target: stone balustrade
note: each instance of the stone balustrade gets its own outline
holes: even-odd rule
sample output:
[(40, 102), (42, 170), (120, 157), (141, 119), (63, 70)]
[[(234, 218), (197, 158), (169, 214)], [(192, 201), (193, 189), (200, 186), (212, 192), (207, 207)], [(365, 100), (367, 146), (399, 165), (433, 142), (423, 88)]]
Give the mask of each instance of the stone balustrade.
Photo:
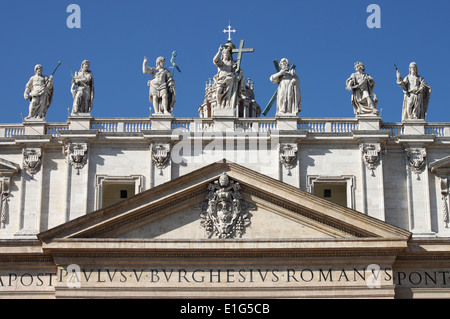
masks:
[[(306, 131), (312, 134), (347, 134), (359, 130), (363, 130), (366, 128), (360, 123), (365, 119), (351, 118), (304, 118), (302, 119), (294, 119), (294, 124), (297, 120), (297, 130), (302, 131)], [(143, 131), (158, 130), (162, 128), (152, 126), (154, 119), (150, 118), (94, 118), (88, 117), (85, 129), (95, 130), (101, 133), (139, 133)], [(173, 130), (179, 130), (183, 132), (202, 132), (223, 131), (222, 118), (209, 119), (193, 118), (166, 118), (169, 127)], [(265, 133), (280, 129), (279, 124), (284, 119), (274, 118), (248, 118), (240, 119), (225, 119), (231, 121), (235, 124), (227, 127), (227, 131), (232, 130), (239, 132), (256, 132)], [(433, 135), (437, 137), (450, 137), (450, 123), (427, 123), (422, 120), (422, 125), (419, 125), (416, 133), (419, 135)], [(15, 136), (32, 135), (38, 135), (43, 130), (31, 130), (27, 132), (26, 128), (28, 124), (26, 122), (19, 124), (0, 124), (0, 138), (11, 138)], [(33, 122), (34, 126), (41, 126), (46, 135), (50, 135), (53, 137), (59, 137), (61, 131), (80, 129), (73, 124), (78, 120), (73, 118), (65, 123), (51, 123), (41, 122), (37, 123)], [(377, 119), (380, 131), (389, 131), (391, 137), (393, 137), (405, 134), (405, 126), (409, 126), (411, 123), (384, 123)]]

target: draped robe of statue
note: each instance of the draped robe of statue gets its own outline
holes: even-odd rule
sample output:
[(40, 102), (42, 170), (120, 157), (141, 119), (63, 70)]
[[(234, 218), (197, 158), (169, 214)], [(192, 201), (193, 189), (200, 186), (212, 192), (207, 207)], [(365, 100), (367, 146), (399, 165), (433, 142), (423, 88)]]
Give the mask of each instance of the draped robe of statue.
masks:
[(425, 81), (422, 77), (417, 74), (417, 67), (415, 64), (411, 64), (410, 69), (415, 67), (415, 73), (411, 70), (410, 74), (403, 79), (399, 76), (397, 80), (397, 84), (402, 87), (405, 93), (402, 111), (402, 121), (410, 119), (421, 119), (425, 120), (428, 109), (431, 93), (431, 88)]
[[(271, 83), (278, 84), (277, 97), (277, 114), (288, 114), (297, 115), (301, 110), (301, 103), (300, 82), (299, 77), (295, 73), (294, 69), (289, 70), (289, 65), (287, 61), (286, 68), (275, 74), (270, 77)], [(279, 65), (283, 65), (283, 58)]]
[[(94, 83), (94, 78), (92, 72), (82, 66), (82, 69), (78, 72), (76, 72), (73, 78), (73, 82), (71, 90), (74, 100), (72, 112), (73, 114), (82, 113), (91, 113), (93, 106), (93, 102), (95, 94)], [(86, 61), (82, 64), (89, 62)]]
[(373, 78), (369, 74), (363, 73), (365, 70), (363, 63), (355, 63), (355, 69), (357, 72), (352, 74), (350, 78), (346, 82), (347, 90), (352, 91), (352, 96), (351, 100), (354, 108), (355, 115), (378, 115), (378, 111), (376, 108), (378, 101), (376, 95), (372, 92), (374, 92), (375, 83)]

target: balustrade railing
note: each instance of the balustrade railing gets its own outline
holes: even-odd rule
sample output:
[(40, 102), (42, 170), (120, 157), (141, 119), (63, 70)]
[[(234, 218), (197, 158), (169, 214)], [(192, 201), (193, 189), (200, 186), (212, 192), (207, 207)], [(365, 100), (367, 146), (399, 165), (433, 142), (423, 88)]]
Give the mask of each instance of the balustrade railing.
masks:
[(66, 123), (52, 123), (47, 125), (46, 130), (47, 134), (52, 136), (55, 137), (59, 137), (61, 131), (69, 130), (69, 125)]
[(427, 123), (425, 126), (425, 132), (423, 133), (430, 135), (436, 135), (436, 137), (442, 137), (446, 136), (446, 127), (449, 132), (450, 132), (450, 125), (447, 123)]
[[(309, 118), (309, 119), (298, 119), (297, 129), (307, 131), (313, 134), (329, 133), (342, 134), (349, 133), (358, 129), (358, 119), (332, 118)], [(138, 133), (152, 129), (151, 119), (147, 118), (99, 118), (91, 120), (90, 129), (105, 133)], [(235, 131), (250, 132), (269, 132), (277, 130), (277, 119), (271, 118), (242, 118), (236, 120), (234, 126)], [(172, 130), (180, 130), (183, 132), (209, 132), (214, 131), (214, 123), (217, 119), (183, 118), (176, 118), (172, 120), (171, 126)], [(446, 137), (450, 136), (450, 123), (425, 123), (423, 135), (434, 135), (437, 137)], [(0, 124), (0, 137), (9, 138), (16, 136), (25, 135), (25, 124)], [(70, 129), (70, 123), (45, 123), (45, 133), (55, 137), (59, 137), (61, 131)], [(393, 137), (404, 134), (404, 124), (400, 123), (381, 123), (380, 130), (389, 131), (391, 137)]]
[(25, 129), (23, 125), (21, 124), (3, 124), (5, 125), (0, 125), (0, 137), (3, 137), (10, 138), (14, 136), (18, 136), (26, 134), (25, 133)]
[(382, 130), (386, 130), (390, 132), (390, 136), (393, 137), (398, 135), (402, 135), (404, 131), (403, 126), (401, 123), (382, 123), (381, 127), (379, 128)]

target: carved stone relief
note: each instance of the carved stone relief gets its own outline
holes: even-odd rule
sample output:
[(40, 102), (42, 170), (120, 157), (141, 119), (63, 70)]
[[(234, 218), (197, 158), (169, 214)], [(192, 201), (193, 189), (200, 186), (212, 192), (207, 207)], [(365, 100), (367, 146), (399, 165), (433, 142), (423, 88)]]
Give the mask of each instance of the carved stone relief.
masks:
[(201, 217), (201, 225), (205, 228), (206, 236), (209, 238), (231, 239), (236, 238), (241, 238), (244, 234), (247, 228), (251, 223), (251, 215), (249, 211), (256, 209), (252, 204), (245, 202), (239, 190), (241, 189), (239, 183), (229, 178), (227, 174), (223, 173), (218, 180), (208, 185), (209, 192), (205, 202), (201, 203), (198, 208), (202, 210)]
[(71, 164), (77, 171), (77, 175), (79, 175), (80, 169), (82, 169), (87, 163), (87, 153), (88, 147), (86, 143), (75, 143), (71, 144), (67, 144), (65, 147), (65, 154), (67, 157), (69, 164)]
[(410, 170), (416, 174), (418, 179), (420, 179), (420, 175), (423, 170), (425, 166), (426, 160), (426, 149), (424, 148), (408, 148), (407, 150), (406, 148), (407, 158), (409, 165)]
[(376, 168), (380, 163), (381, 159), (381, 152), (382, 152), (380, 144), (362, 144), (361, 143), (360, 148), (363, 154), (363, 158), (367, 168), (372, 171), (372, 176), (376, 176), (374, 172)]
[(24, 149), (23, 154), (23, 162), (24, 168), (27, 172), (33, 176), (39, 171), (41, 164), (41, 149), (37, 148), (32, 148), (34, 149), (29, 148), (31, 149)]
[(297, 158), (298, 148), (296, 144), (281, 144), (280, 147), (279, 155), (281, 164), (287, 169), (288, 173), (288, 175), (291, 175), (291, 171), (293, 167), (294, 167), (297, 160)]
[(171, 149), (170, 144), (157, 144), (152, 146), (152, 158), (155, 165), (160, 171), (160, 175), (163, 175), (163, 170), (168, 164), (170, 159), (170, 155)]

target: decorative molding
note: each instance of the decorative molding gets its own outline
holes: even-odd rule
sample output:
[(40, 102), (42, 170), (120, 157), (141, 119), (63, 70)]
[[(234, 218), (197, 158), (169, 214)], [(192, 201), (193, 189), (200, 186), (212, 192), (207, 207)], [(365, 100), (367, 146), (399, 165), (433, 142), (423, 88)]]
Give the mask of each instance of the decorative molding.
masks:
[(408, 164), (409, 162), (409, 169), (417, 175), (417, 179), (419, 180), (420, 179), (420, 175), (424, 169), (426, 162), (426, 158), (427, 154), (425, 148), (408, 148), (406, 149)]
[(360, 146), (361, 152), (362, 150), (363, 159), (365, 163), (367, 168), (372, 171), (372, 176), (376, 176), (374, 172), (378, 165), (380, 165), (382, 152), (381, 145), (377, 143), (373, 144), (369, 144), (363, 143)]
[(160, 175), (163, 175), (163, 169), (167, 167), (168, 164), (170, 159), (171, 145), (169, 144), (154, 144), (151, 149), (152, 153), (152, 158), (156, 168), (160, 170)]
[(207, 200), (198, 206), (202, 211), (200, 216), (202, 220), (201, 224), (205, 229), (207, 238), (217, 237), (221, 239), (226, 239), (241, 238), (245, 232), (246, 228), (251, 224), (251, 215), (248, 211), (257, 209), (253, 205), (244, 201), (242, 195), (239, 191), (241, 189), (240, 184), (229, 178), (227, 174), (223, 173), (218, 180), (208, 185), (209, 193), (206, 198)]
[(79, 175), (79, 171), (87, 164), (87, 156), (88, 145), (85, 143), (67, 143), (64, 148), (64, 152), (67, 157), (68, 162), (77, 170), (77, 175)]
[(41, 164), (41, 158), (42, 154), (40, 148), (28, 148), (23, 150), (23, 163), (25, 171), (32, 175), (33, 176), (39, 171)]
[(143, 259), (157, 261), (157, 259), (171, 259), (178, 262), (181, 259), (188, 259), (195, 260), (204, 259), (209, 260), (213, 259), (222, 260), (243, 260), (258, 259), (268, 261), (271, 259), (278, 263), (280, 260), (289, 259), (322, 258), (347, 258), (354, 259), (371, 258), (396, 259), (397, 253), (379, 251), (377, 252), (365, 252), (361, 251), (357, 252), (346, 251), (308, 252), (269, 252), (265, 251), (249, 252), (251, 251), (244, 252), (234, 249), (230, 252), (222, 251), (221, 252), (207, 251), (179, 251), (158, 251), (150, 252), (146, 251), (136, 252), (101, 252), (88, 252), (56, 251), (51, 254), (55, 258), (69, 258), (85, 260), (102, 259), (130, 262)]
[(291, 174), (292, 176), (291, 171), (292, 169), (295, 165), (297, 160), (298, 148), (296, 144), (290, 143), (283, 143), (285, 144), (280, 144), (279, 151), (279, 156), (281, 164), (287, 169), (289, 177)]

